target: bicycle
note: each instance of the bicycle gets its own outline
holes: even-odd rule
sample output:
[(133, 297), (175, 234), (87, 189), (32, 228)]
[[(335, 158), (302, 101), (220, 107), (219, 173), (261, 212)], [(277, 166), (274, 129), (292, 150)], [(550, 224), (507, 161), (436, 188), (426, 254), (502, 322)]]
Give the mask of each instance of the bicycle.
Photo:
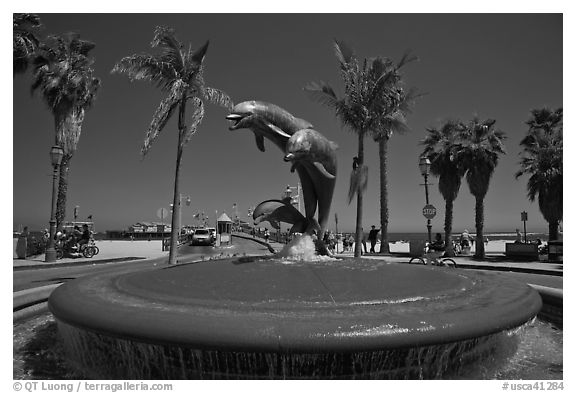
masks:
[(87, 258), (91, 258), (99, 253), (99, 249), (95, 244), (94, 240), (91, 238), (89, 242), (89, 243), (81, 245), (79, 251), (83, 256)]
[(453, 258), (443, 257), (445, 251), (440, 251), (430, 250), (427, 245), (423, 251), (422, 255), (412, 257), (409, 262), (410, 265), (413, 262), (420, 262), (426, 265), (428, 264), (438, 266), (443, 266), (455, 268), (458, 266), (457, 265)]

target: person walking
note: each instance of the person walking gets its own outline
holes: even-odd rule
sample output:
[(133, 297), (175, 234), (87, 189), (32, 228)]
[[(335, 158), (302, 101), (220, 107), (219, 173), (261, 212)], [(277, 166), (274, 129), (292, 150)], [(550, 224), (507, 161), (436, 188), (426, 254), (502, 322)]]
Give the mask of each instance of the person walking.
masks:
[(268, 229), (266, 228), (264, 232), (264, 237), (266, 242), (268, 243), (269, 241), (269, 235), (270, 237)]
[(369, 233), (368, 238), (371, 244), (370, 253), (375, 253), (375, 247), (377, 240), (379, 230), (375, 228), (375, 224), (370, 227), (372, 228)]

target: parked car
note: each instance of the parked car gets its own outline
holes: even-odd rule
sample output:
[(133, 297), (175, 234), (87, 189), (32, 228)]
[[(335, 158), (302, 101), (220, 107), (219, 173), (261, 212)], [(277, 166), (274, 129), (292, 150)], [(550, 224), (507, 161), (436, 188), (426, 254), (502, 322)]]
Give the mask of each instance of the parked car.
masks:
[(212, 235), (209, 229), (196, 229), (192, 237), (191, 245), (213, 245), (215, 241), (215, 239)]

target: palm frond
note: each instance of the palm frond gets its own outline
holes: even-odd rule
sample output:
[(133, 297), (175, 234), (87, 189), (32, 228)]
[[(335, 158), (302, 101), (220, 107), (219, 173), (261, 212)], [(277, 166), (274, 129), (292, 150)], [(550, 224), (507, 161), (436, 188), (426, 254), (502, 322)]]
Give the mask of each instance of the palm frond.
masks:
[(355, 58), (353, 50), (349, 47), (341, 40), (334, 39), (334, 48), (335, 54), (341, 66), (351, 63)]
[(147, 131), (143, 146), (140, 153), (145, 156), (151, 147), (152, 144), (164, 128), (183, 96), (186, 90), (186, 84), (181, 82), (174, 85), (168, 97), (162, 100), (154, 115), (150, 125)]
[(230, 110), (234, 107), (233, 103), (230, 97), (224, 92), (218, 89), (206, 86), (202, 88), (203, 97), (209, 102), (213, 104), (218, 105), (227, 109)]
[(321, 80), (320, 82), (312, 82), (308, 84), (304, 87), (304, 91), (314, 100), (322, 104), (332, 108), (336, 108), (339, 99), (331, 86)]
[(408, 52), (405, 52), (400, 60), (397, 64), (396, 68), (397, 70), (401, 68), (405, 65), (412, 62), (420, 60), (417, 56), (412, 54), (411, 51), (406, 51)]
[(179, 76), (171, 63), (161, 61), (152, 55), (144, 54), (125, 57), (115, 64), (112, 73), (122, 73), (127, 75), (131, 81), (138, 80), (146, 80), (152, 82), (162, 89), (166, 90), (171, 89), (175, 79)]
[(195, 109), (191, 120), (190, 125), (187, 126), (185, 131), (184, 138), (182, 146), (183, 147), (189, 142), (192, 137), (196, 132), (198, 127), (201, 123), (203, 119), (204, 115), (204, 106), (202, 102), (199, 98), (196, 97), (192, 99)]
[(182, 45), (176, 38), (174, 29), (163, 26), (157, 26), (154, 33), (154, 37), (150, 45), (154, 48), (158, 47), (161, 51), (162, 55), (160, 57), (162, 62), (169, 63), (177, 73), (183, 74), (185, 71), (185, 67), (182, 50)]

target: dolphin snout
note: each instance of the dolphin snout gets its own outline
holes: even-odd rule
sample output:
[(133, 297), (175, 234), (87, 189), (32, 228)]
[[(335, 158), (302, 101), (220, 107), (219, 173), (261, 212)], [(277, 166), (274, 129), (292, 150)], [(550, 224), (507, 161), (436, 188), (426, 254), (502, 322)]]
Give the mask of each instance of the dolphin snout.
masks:
[(284, 161), (287, 162), (294, 160), (295, 156), (293, 153), (289, 153), (284, 156)]
[(240, 122), (244, 117), (243, 115), (235, 113), (232, 113), (227, 116), (226, 115), (226, 119), (232, 122), (234, 122), (230, 125), (229, 130), (233, 130), (237, 129)]

